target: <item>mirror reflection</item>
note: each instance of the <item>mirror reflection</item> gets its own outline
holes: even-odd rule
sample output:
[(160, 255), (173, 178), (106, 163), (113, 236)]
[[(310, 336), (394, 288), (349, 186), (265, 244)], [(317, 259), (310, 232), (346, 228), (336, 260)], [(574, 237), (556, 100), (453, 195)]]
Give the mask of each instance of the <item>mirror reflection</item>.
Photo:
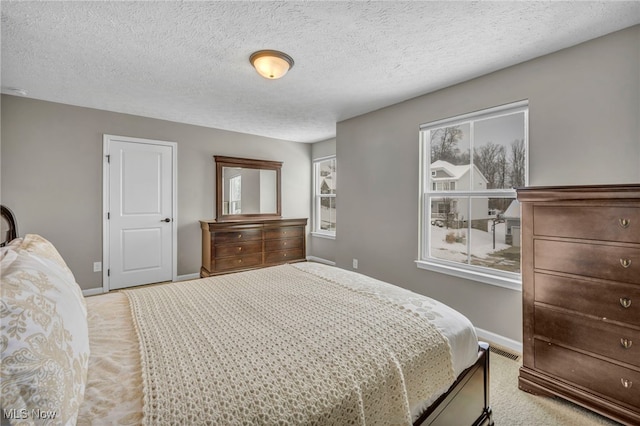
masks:
[(223, 215), (229, 215), (252, 214), (277, 214), (277, 178), (276, 171), (272, 170), (237, 167), (223, 167), (222, 172), (223, 189), (222, 194), (223, 200)]
[(281, 218), (281, 176), (282, 162), (270, 160), (264, 160), (219, 156), (214, 156), (216, 167), (216, 221), (234, 221)]

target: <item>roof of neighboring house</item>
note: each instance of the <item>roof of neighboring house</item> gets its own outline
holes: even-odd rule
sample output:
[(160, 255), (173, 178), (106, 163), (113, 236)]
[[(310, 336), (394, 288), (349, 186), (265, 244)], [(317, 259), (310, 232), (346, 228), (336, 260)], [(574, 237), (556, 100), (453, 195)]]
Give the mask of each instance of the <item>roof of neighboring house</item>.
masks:
[(322, 180), (321, 186), (326, 185), (326, 187), (332, 190), (335, 190), (336, 188), (336, 184), (334, 180), (331, 175), (329, 176), (323, 177)]
[[(431, 170), (436, 170), (440, 169), (445, 171), (446, 173), (450, 175), (450, 178), (431, 178), (435, 181), (440, 180), (449, 180), (453, 178), (457, 180), (463, 176), (469, 171), (471, 166), (470, 164), (462, 165), (454, 165), (446, 161), (442, 160), (437, 160), (431, 164)], [(488, 182), (484, 176), (474, 164), (474, 167), (479, 175), (480, 175), (485, 182)]]
[(520, 205), (519, 201), (515, 200), (514, 199), (506, 210), (503, 215), (503, 217), (508, 218), (520, 218)]

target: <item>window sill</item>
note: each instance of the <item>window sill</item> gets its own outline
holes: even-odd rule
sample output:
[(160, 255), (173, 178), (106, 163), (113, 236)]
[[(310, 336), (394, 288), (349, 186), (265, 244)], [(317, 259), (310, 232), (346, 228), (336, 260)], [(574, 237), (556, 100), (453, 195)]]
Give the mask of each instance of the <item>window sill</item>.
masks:
[(311, 232), (311, 235), (314, 237), (318, 237), (326, 239), (335, 240), (336, 237), (335, 234), (330, 234), (315, 232)]
[(415, 260), (416, 264), (418, 268), (433, 271), (466, 279), (517, 291), (522, 291), (522, 283), (521, 278), (515, 278), (505, 277), (488, 273), (484, 273), (480, 271), (474, 271), (448, 265), (422, 260)]

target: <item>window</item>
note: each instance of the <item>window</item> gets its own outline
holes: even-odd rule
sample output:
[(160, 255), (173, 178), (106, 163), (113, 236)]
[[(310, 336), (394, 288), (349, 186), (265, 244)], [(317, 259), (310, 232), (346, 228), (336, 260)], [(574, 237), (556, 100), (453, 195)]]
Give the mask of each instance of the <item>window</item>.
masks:
[(229, 201), (230, 205), (228, 214), (241, 214), (241, 203), (242, 185), (241, 187), (242, 179), (242, 175), (232, 177), (229, 181)]
[(521, 286), (520, 267), (520, 209), (515, 189), (526, 185), (528, 176), (528, 101), (523, 101), (422, 125), (420, 129), (421, 158), (420, 243), (418, 267), (519, 290)]
[(336, 231), (336, 186), (337, 182), (336, 161), (335, 156), (319, 159), (314, 161), (314, 225), (314, 235), (325, 236), (330, 238), (335, 237)]

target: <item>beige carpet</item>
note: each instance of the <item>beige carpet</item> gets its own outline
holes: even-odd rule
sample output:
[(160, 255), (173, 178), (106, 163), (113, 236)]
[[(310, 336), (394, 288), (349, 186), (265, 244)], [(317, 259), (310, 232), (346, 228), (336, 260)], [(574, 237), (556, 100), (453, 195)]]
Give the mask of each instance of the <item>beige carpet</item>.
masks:
[(513, 426), (517, 425), (546, 426), (566, 426), (618, 425), (620, 424), (576, 405), (557, 398), (551, 398), (532, 395), (518, 389), (518, 370), (522, 361), (515, 361), (493, 352), (490, 355), (490, 402), (493, 412), (493, 417), (496, 426)]

